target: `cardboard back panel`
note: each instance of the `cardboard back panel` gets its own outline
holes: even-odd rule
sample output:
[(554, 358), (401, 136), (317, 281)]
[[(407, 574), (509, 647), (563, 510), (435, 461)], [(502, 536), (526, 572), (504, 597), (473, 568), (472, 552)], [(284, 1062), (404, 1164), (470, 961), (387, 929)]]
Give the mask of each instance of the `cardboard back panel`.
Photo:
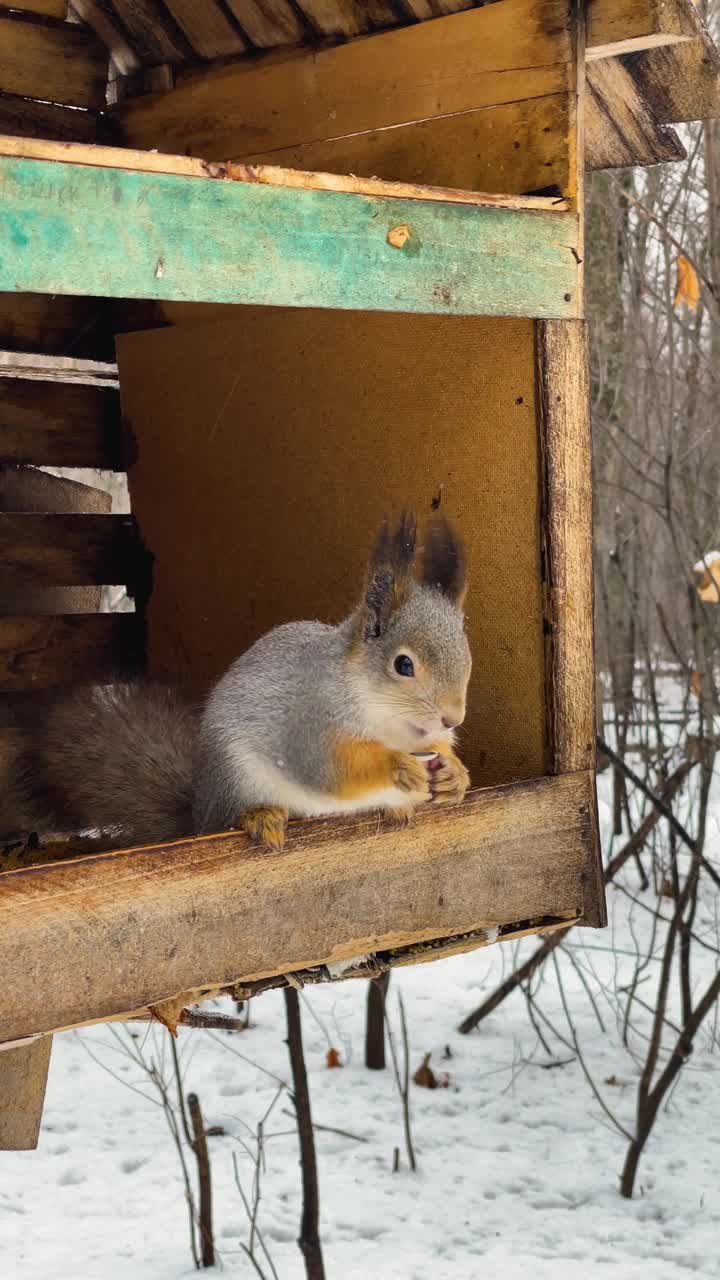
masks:
[(471, 576), (466, 608), (474, 668), (461, 749), (476, 786), (538, 776), (545, 771), (544, 657), (539, 554), (539, 491), (533, 325), (531, 321), (248, 308), (232, 308), (214, 321), (128, 335), (117, 340), (123, 410), (130, 441), (131, 502), (145, 543), (154, 555), (153, 589), (148, 608), (149, 671), (178, 677), (201, 693), (243, 649), (274, 624), (302, 618), (339, 621), (358, 601), (367, 553), (381, 517), (411, 506), (421, 520), (438, 507), (459, 525), (467, 544)]

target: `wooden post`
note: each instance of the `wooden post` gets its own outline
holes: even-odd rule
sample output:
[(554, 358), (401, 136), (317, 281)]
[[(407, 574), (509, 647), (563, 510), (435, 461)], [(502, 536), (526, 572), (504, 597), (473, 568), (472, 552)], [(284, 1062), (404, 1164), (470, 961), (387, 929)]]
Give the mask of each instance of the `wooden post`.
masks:
[(52, 1036), (44, 1037), (0, 1052), (0, 1151), (36, 1149), (38, 1143), (52, 1042)]

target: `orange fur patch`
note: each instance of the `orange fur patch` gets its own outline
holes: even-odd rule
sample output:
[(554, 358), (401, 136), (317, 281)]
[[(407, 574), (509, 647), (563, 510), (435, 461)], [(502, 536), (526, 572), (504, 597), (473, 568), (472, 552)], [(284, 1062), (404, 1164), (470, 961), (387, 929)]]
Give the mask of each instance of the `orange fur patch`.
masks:
[(335, 780), (334, 793), (337, 797), (350, 800), (361, 797), (365, 794), (393, 786), (395, 753), (376, 741), (340, 736), (335, 743)]

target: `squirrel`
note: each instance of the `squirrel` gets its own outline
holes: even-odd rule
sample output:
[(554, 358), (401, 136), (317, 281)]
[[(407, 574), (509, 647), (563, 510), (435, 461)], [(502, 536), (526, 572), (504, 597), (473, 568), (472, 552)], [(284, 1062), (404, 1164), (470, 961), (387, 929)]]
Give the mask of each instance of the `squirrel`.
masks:
[(455, 731), (464, 719), (471, 658), (463, 620), (466, 572), (463, 544), (444, 517), (431, 519), (419, 554), (415, 519), (404, 513), (394, 529), (383, 523), (369, 562), (363, 596), (355, 612), (338, 625), (301, 621), (278, 626), (257, 640), (222, 676), (199, 711), (185, 702), (178, 690), (141, 682), (79, 687), (49, 701), (40, 726), (15, 726), (0, 803), (0, 840), (34, 832), (42, 836), (87, 833), (102, 837), (102, 848), (161, 842), (190, 835), (241, 829), (266, 850), (282, 850), (288, 819), (379, 810), (397, 823), (407, 823), (418, 805), (461, 803), (469, 784), (469, 774), (453, 749)]

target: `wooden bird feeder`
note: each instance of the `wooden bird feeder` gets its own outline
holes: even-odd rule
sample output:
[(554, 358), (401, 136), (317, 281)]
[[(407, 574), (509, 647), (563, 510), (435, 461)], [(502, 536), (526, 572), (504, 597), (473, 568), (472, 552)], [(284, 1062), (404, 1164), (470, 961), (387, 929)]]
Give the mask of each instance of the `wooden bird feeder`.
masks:
[[(329, 980), (328, 964), (365, 956), (347, 971), (355, 977), (573, 923), (602, 926), (605, 916), (596, 824), (589, 413), (583, 295), (583, 191), (586, 170), (670, 160), (684, 154), (671, 124), (720, 113), (716, 54), (690, 0), (504, 0), (476, 7), (470, 0), (232, 3), (72, 1), (29, 0), (0, 16), (7, 57), (0, 66), (0, 542), (0, 686), (9, 699), (38, 698), (48, 688), (139, 667), (202, 691), (261, 632), (293, 618), (339, 619), (353, 605), (372, 531), (382, 513), (410, 505), (421, 516), (439, 508), (460, 526), (467, 542), (472, 575), (467, 607), (474, 671), (461, 747), (475, 787), (461, 808), (423, 813), (402, 832), (368, 818), (293, 823), (284, 854), (266, 857), (235, 832), (149, 847), (49, 860), (52, 850), (6, 852), (0, 879), (0, 1145), (35, 1145), (52, 1031), (180, 1007), (198, 993), (228, 989), (247, 994), (286, 982)], [(110, 513), (108, 494), (38, 467), (127, 471), (133, 517)], [(136, 613), (98, 613), (102, 586), (126, 585)]]

